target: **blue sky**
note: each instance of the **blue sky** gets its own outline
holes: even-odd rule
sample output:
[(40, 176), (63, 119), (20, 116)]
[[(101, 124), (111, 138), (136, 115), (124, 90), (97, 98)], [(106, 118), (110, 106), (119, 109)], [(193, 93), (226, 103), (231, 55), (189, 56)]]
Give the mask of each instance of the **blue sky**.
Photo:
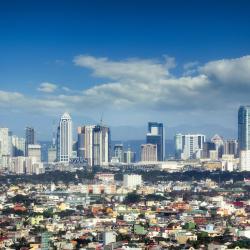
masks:
[(49, 138), (52, 121), (57, 120), (65, 109), (71, 113), (76, 125), (98, 121), (102, 115), (108, 125), (119, 126), (124, 125), (143, 126), (149, 120), (161, 121), (170, 126), (185, 124), (192, 126), (199, 124), (215, 124), (236, 129), (236, 114), (239, 104), (249, 104), (250, 74), (250, 28), (250, 2), (245, 0), (233, 1), (193, 1), (189, 0), (177, 1), (142, 0), (126, 1), (62, 1), (10, 1), (0, 2), (0, 108), (2, 115), (0, 125), (9, 127), (16, 133), (22, 133), (25, 125), (33, 125), (39, 130), (40, 137)]

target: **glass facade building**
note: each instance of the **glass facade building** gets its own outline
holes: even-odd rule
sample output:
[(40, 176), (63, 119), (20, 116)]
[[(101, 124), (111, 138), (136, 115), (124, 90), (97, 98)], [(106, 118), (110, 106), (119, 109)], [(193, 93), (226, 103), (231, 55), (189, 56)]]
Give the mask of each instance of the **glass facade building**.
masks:
[(164, 161), (165, 157), (165, 133), (163, 123), (151, 122), (149, 122), (148, 125), (148, 131), (146, 139), (146, 143), (149, 144), (153, 144), (157, 145), (157, 160), (160, 161)]
[(238, 115), (238, 135), (239, 151), (244, 150), (250, 150), (250, 106), (242, 106), (239, 108)]

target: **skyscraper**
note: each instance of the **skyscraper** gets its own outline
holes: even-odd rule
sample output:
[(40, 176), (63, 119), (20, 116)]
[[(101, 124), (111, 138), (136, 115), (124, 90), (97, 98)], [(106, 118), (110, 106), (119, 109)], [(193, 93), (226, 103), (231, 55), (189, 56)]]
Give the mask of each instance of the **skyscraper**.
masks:
[(58, 161), (63, 163), (67, 163), (69, 162), (72, 155), (72, 146), (73, 142), (72, 137), (72, 121), (70, 116), (68, 113), (64, 113), (61, 118), (60, 121), (57, 134), (57, 140), (58, 140), (57, 144), (57, 148), (58, 154), (57, 152), (58, 160)]
[(11, 133), (8, 128), (0, 128), (0, 156), (6, 155), (10, 155), (11, 157), (12, 153), (12, 146), (11, 137), (12, 137)]
[(114, 155), (118, 160), (120, 162), (124, 162), (124, 155), (123, 144), (115, 144), (114, 149)]
[(33, 127), (26, 127), (25, 132), (25, 155), (28, 156), (28, 145), (35, 144), (35, 131)]
[(211, 143), (212, 141), (215, 145), (215, 149), (217, 152), (218, 157), (221, 158), (224, 150), (224, 141), (222, 137), (220, 135), (216, 134), (211, 138)]
[(240, 106), (239, 110), (238, 111), (238, 135), (239, 151), (244, 150), (250, 150), (250, 106)]
[(237, 156), (238, 152), (238, 144), (237, 140), (233, 139), (227, 139), (229, 140), (225, 140), (224, 143), (224, 149), (223, 154), (228, 154), (232, 155)]
[(176, 143), (175, 141), (176, 150), (178, 153), (179, 155), (181, 152), (181, 159), (192, 159), (201, 158), (205, 140), (205, 135), (199, 134), (188, 134), (184, 135), (180, 134), (177, 134), (175, 137)]
[(163, 123), (151, 122), (149, 122), (148, 125), (148, 131), (146, 139), (146, 143), (149, 144), (153, 144), (157, 145), (157, 160), (159, 161), (163, 161), (165, 158), (165, 133)]
[(108, 164), (108, 163), (110, 160), (110, 131), (108, 127), (102, 125), (98, 125), (94, 127), (93, 132), (93, 165), (99, 166), (97, 165), (103, 165)]
[(133, 152), (129, 147), (127, 151), (124, 151), (124, 162), (127, 163), (134, 163), (136, 160), (136, 154), (137, 153)]
[(12, 155), (15, 157), (20, 156), (24, 156), (25, 154), (25, 138), (21, 138), (15, 135), (13, 135), (12, 138)]
[(141, 147), (141, 161), (153, 161), (151, 162), (157, 161), (157, 145), (155, 144), (142, 144)]
[(78, 127), (77, 132), (77, 156), (80, 157), (85, 157), (85, 127)]
[(175, 159), (181, 159), (181, 155), (183, 151), (183, 147), (184, 145), (183, 141), (185, 137), (181, 134), (179, 133), (177, 134), (176, 134), (174, 138), (175, 146)]

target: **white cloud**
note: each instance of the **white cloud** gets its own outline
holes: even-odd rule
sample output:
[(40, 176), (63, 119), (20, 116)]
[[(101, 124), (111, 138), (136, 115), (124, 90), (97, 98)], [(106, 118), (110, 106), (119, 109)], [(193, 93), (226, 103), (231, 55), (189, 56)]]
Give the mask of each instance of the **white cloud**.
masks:
[(226, 59), (214, 61), (209, 62), (199, 68), (199, 72), (205, 74), (215, 83), (224, 84), (222, 85), (233, 86), (231, 85), (237, 86), (241, 85), (245, 86), (249, 86), (250, 84), (250, 55), (246, 56), (244, 56), (239, 58), (231, 59)]
[(153, 81), (161, 78), (165, 78), (169, 76), (169, 69), (174, 66), (174, 62), (173, 58), (166, 57), (163, 63), (158, 62), (154, 60), (148, 60), (134, 59), (134, 58), (121, 61), (112, 61), (105, 57), (100, 58), (96, 58), (92, 56), (82, 55), (75, 57), (73, 61), (78, 66), (88, 68), (93, 70), (94, 76), (112, 79), (113, 80), (127, 79), (131, 80), (146, 81)]
[[(175, 112), (175, 116), (179, 115), (183, 119), (190, 119), (190, 115), (200, 116), (203, 119), (209, 119), (208, 112), (215, 112), (220, 113), (222, 118), (225, 114), (225, 110), (232, 110), (232, 107), (238, 107), (239, 104), (246, 104), (250, 102), (249, 96), (250, 84), (250, 56), (233, 59), (227, 59), (209, 62), (201, 66), (194, 64), (186, 66), (185, 68), (195, 70), (195, 74), (189, 75), (185, 75), (178, 77), (171, 74), (171, 69), (175, 64), (174, 59), (167, 57), (162, 61), (153, 60), (131, 59), (116, 61), (110, 60), (107, 58), (96, 58), (92, 56), (79, 56), (74, 58), (75, 65), (90, 69), (95, 77), (100, 77), (103, 83), (81, 91), (64, 87), (59, 89), (64, 91), (59, 94), (54, 90), (58, 89), (57, 85), (49, 83), (44, 83), (40, 85), (39, 90), (51, 94), (50, 96), (44, 96), (37, 98), (28, 96), (21, 93), (15, 93), (0, 91), (0, 107), (4, 108), (9, 107), (24, 111), (35, 112), (39, 111), (48, 114), (58, 114), (66, 110), (79, 115), (84, 114), (93, 118), (99, 112), (105, 110), (117, 120), (127, 118), (129, 121), (132, 113), (147, 116), (154, 115), (157, 111), (163, 116), (170, 112)], [(140, 115), (134, 115), (135, 120)]]
[(37, 90), (41, 92), (50, 93), (52, 93), (57, 89), (57, 85), (56, 85), (52, 83), (46, 82), (42, 82), (44, 83), (41, 83)]

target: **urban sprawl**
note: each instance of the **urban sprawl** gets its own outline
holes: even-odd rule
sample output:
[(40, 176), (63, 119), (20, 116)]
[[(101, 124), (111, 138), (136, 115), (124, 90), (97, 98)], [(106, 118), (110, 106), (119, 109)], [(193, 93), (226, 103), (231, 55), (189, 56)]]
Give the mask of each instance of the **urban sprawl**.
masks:
[(175, 155), (165, 157), (165, 124), (157, 122), (149, 122), (145, 143), (140, 145), (140, 155), (136, 155), (134, 148), (125, 148), (122, 143), (111, 146), (111, 129), (102, 123), (95, 125), (85, 125), (77, 128), (76, 141), (73, 132), (71, 115), (66, 112), (62, 115), (47, 152), (46, 161), (42, 160), (42, 146), (37, 142), (35, 129), (29, 126), (25, 130), (25, 138), (13, 135), (9, 128), (0, 128), (0, 249), (60, 249), (64, 250), (85, 249), (113, 249), (135, 250), (158, 249), (250, 249), (250, 106), (240, 106), (238, 113), (238, 139), (224, 138), (217, 134), (208, 139), (204, 134), (176, 134), (174, 138), (175, 148)]

